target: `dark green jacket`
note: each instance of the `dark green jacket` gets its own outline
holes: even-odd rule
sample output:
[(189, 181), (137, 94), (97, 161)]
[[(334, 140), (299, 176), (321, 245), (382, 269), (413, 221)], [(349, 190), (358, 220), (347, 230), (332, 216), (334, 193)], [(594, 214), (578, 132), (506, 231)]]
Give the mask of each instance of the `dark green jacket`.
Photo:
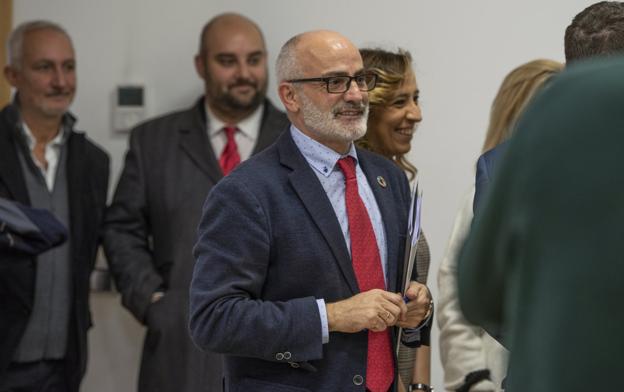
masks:
[(467, 319), (490, 330), (506, 330), (506, 344), (511, 350), (508, 391), (624, 391), (624, 362), (621, 358), (624, 347), (624, 163), (624, 58), (610, 58), (575, 64), (555, 79), (550, 87), (535, 99), (519, 123), (518, 130), (501, 162), (483, 207), (473, 221), (473, 227), (458, 264), (460, 301)]

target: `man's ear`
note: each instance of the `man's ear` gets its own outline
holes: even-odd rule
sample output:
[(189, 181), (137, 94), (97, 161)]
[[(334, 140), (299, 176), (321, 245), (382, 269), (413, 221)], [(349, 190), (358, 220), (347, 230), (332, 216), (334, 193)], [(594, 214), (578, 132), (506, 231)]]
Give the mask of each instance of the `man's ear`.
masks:
[(287, 111), (295, 113), (299, 111), (300, 107), (299, 98), (292, 84), (287, 82), (281, 82), (278, 87), (278, 92), (280, 99)]
[(9, 84), (13, 87), (17, 87), (18, 70), (17, 70), (13, 67), (9, 65), (6, 65), (3, 70), (3, 71), (5, 78)]
[(204, 57), (202, 53), (199, 53), (195, 56), (194, 60), (195, 68), (198, 75), (201, 79), (205, 80), (205, 75), (206, 69), (205, 64)]

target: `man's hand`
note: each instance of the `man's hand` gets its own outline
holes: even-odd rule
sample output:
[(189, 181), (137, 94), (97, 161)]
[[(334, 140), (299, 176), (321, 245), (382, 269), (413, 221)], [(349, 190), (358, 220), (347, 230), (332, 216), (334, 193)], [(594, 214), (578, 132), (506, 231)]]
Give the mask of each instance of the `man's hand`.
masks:
[(350, 333), (355, 333), (367, 329), (374, 331), (382, 331), (390, 326), (394, 326), (402, 315), (406, 314), (408, 310), (400, 294), (393, 293), (378, 289), (374, 289), (369, 291), (358, 294), (348, 299), (332, 303), (326, 305), (328, 320), (328, 326), (330, 331), (334, 331)]
[(404, 328), (416, 328), (422, 321), (428, 317), (432, 308), (431, 295), (428, 289), (425, 285), (412, 281), (406, 293), (406, 295), (409, 300), (407, 304), (407, 312), (403, 314), (398, 320), (397, 325)]

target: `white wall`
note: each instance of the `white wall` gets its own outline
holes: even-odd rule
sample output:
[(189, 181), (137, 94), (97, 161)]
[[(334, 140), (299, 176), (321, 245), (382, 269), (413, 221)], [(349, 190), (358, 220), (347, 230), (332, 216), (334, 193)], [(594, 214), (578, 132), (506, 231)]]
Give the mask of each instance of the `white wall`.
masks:
[[(73, 37), (78, 59), (79, 91), (73, 110), (79, 117), (79, 126), (112, 154), (115, 185), (126, 146), (126, 136), (111, 133), (111, 104), (114, 87), (120, 83), (140, 82), (145, 84), (148, 96), (148, 115), (152, 116), (191, 105), (201, 91), (201, 84), (194, 71), (192, 61), (201, 27), (211, 16), (224, 11), (240, 12), (255, 20), (264, 30), (272, 64), (280, 47), (290, 36), (309, 29), (328, 28), (342, 32), (358, 45), (400, 46), (413, 52), (421, 95), (424, 120), (415, 139), (411, 157), (420, 170), (424, 192), (424, 227), (431, 245), (433, 262), (430, 277), (430, 286), (435, 295), (437, 266), (443, 254), (459, 199), (473, 179), (473, 166), (484, 137), (490, 104), (504, 75), (518, 64), (540, 57), (563, 61), (563, 33), (573, 16), (594, 1), (574, 0), (526, 0), (426, 1), (422, 0), (344, 1), (317, 0), (308, 2), (287, 0), (183, 0), (174, 2), (163, 0), (15, 0), (14, 5), (14, 24), (33, 18), (46, 18), (62, 23)], [(98, 388), (87, 383), (86, 391), (133, 391), (132, 364), (128, 364), (123, 375), (111, 386), (102, 385)], [(124, 321), (114, 339), (127, 342), (128, 358), (136, 357), (138, 329)], [(435, 345), (433, 383), (436, 388), (442, 388), (442, 374)], [(117, 302), (98, 303), (95, 317), (116, 310)], [(99, 356), (112, 356), (104, 345), (96, 351)], [(270, 95), (276, 103), (275, 83), (271, 83)], [(96, 326), (97, 341), (105, 340)]]

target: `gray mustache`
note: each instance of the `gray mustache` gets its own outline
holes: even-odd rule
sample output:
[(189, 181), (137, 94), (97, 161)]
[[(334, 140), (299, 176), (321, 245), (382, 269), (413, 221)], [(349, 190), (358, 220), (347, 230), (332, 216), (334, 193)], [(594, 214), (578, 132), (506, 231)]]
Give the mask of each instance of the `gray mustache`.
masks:
[(348, 110), (355, 110), (360, 111), (364, 114), (365, 112), (368, 107), (366, 104), (362, 103), (356, 104), (349, 103), (342, 106), (335, 108), (333, 111), (334, 114), (340, 113), (341, 111)]

